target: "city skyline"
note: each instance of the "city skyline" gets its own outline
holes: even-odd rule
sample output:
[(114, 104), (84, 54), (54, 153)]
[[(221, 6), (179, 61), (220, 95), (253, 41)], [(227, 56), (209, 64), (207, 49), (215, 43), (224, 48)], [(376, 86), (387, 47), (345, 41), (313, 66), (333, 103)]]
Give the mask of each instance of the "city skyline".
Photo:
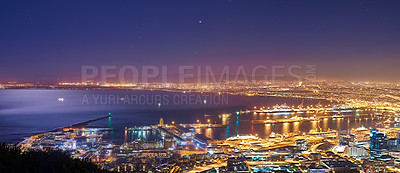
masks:
[(400, 67), (400, 9), (400, 1), (357, 0), (353, 1), (337, 0), (268, 0), (204, 0), (180, 1), (176, 0), (64, 1), (0, 1), (0, 127), (0, 172), (112, 172), (209, 173), (242, 172), (323, 173), (361, 173), (400, 172)]

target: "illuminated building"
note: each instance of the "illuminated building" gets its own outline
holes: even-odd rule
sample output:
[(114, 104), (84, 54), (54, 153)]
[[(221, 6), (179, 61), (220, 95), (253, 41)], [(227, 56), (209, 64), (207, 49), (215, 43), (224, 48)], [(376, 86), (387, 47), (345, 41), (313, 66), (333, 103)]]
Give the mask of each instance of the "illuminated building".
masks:
[(176, 147), (176, 144), (172, 135), (173, 134), (166, 133), (166, 135), (164, 137), (164, 147), (165, 149), (174, 148)]
[(325, 159), (321, 160), (321, 164), (329, 169), (330, 172), (359, 172), (359, 166), (351, 162), (344, 158), (340, 158), (336, 159), (331, 158), (329, 159)]
[(391, 150), (399, 148), (399, 139), (395, 138), (389, 138), (388, 141), (388, 146), (389, 150)]
[(372, 173), (385, 172), (386, 165), (385, 162), (381, 161), (371, 160), (364, 160), (364, 162), (362, 164), (362, 168), (363, 172), (368, 173)]
[(227, 161), (227, 168), (229, 172), (249, 172), (248, 168), (245, 162), (244, 163), (245, 159), (243, 158), (229, 158)]
[(354, 146), (347, 146), (344, 151), (344, 153), (346, 156), (355, 157), (363, 157), (368, 155), (368, 154), (367, 150), (362, 147)]
[(370, 149), (373, 150), (377, 150), (388, 149), (388, 141), (386, 133), (377, 131), (378, 130), (371, 130), (370, 135)]
[(159, 126), (164, 126), (164, 122), (162, 117), (161, 119), (160, 117)]
[(307, 168), (307, 173), (328, 173), (329, 171), (330, 170), (326, 167), (324, 166), (320, 166), (312, 165)]
[(299, 150), (303, 151), (308, 149), (308, 141), (307, 141), (303, 139), (300, 139), (295, 141), (296, 149)]

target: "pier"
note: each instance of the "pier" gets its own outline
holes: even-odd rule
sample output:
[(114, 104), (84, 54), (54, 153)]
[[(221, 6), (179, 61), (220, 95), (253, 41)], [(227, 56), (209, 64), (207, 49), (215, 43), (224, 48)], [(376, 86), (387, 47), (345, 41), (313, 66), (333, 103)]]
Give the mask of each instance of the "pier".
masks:
[[(327, 116), (309, 117), (293, 117), (289, 119), (285, 119), (265, 120), (238, 120), (241, 121), (251, 121), (253, 125), (254, 124), (271, 124), (290, 123), (298, 122), (315, 121), (320, 121), (326, 119), (339, 119), (351, 117), (355, 116), (356, 115), (336, 115), (332, 116)], [(360, 114), (356, 116), (373, 116), (374, 115), (364, 114)]]

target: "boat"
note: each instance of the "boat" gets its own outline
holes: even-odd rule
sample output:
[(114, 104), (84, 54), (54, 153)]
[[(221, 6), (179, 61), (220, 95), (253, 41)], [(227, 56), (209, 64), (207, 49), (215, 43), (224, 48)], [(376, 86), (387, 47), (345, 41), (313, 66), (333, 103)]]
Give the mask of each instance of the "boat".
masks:
[(261, 113), (283, 113), (294, 112), (294, 109), (292, 109), (284, 103), (285, 104), (279, 105), (278, 104), (272, 107), (274, 108), (271, 109), (262, 109), (262, 108), (258, 111), (256, 112)]
[(368, 129), (363, 126), (362, 126), (358, 128), (357, 127), (356, 131), (367, 131)]
[(343, 105), (339, 104), (340, 105), (333, 105), (331, 112), (350, 112), (354, 111), (354, 108), (347, 105)]
[(271, 135), (270, 133), (269, 138), (275, 138), (276, 137), (275, 132), (271, 132)]
[(335, 119), (336, 118), (343, 118), (343, 116), (339, 115), (334, 115), (331, 117)]

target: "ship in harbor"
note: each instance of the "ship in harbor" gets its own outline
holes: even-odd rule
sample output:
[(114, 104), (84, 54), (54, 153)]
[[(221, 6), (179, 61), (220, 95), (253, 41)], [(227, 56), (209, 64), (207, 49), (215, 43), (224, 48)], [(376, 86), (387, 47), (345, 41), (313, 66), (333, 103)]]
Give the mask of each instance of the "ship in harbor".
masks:
[[(332, 105), (332, 107), (324, 107), (319, 103), (315, 106), (310, 106), (304, 107), (303, 102), (295, 108), (294, 106), (290, 107), (285, 103), (280, 105), (278, 104), (272, 107), (272, 109), (268, 107), (269, 108), (262, 107), (259, 109), (255, 109), (251, 112), (259, 113), (274, 114), (279, 114), (286, 115), (294, 113), (311, 113), (326, 112), (343, 113), (347, 112), (351, 112), (355, 110), (355, 108), (348, 105), (338, 104), (340, 105)], [(245, 111), (241, 111), (241, 113), (247, 113), (251, 111), (247, 110)]]
[(255, 112), (260, 113), (279, 114), (285, 115), (297, 112), (298, 113), (304, 113), (302, 112), (307, 111), (303, 107), (304, 99), (297, 107), (297, 109), (293, 107), (288, 106), (286, 103), (280, 104), (282, 105), (277, 104), (270, 109), (269, 106), (267, 109), (263, 109), (265, 108), (263, 107), (258, 110), (255, 110)]
[(287, 103), (285, 103), (281, 105), (276, 104), (278, 105), (273, 106), (273, 108), (271, 109), (266, 109), (260, 108), (259, 113), (288, 113), (296, 111), (285, 104)]
[(330, 111), (333, 112), (339, 112), (337, 113), (346, 112), (350, 112), (354, 111), (354, 107), (351, 107), (347, 105), (338, 104), (340, 105), (333, 105), (333, 106)]

